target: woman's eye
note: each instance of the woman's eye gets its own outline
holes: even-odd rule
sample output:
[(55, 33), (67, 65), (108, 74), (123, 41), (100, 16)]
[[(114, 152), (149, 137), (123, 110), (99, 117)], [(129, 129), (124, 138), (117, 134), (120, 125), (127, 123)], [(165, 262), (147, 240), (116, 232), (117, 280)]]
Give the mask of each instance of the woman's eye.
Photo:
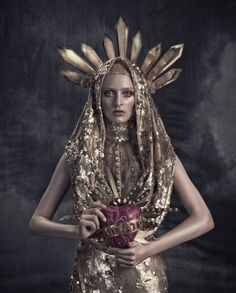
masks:
[(103, 94), (104, 96), (109, 97), (114, 95), (114, 92), (111, 90), (106, 90), (108, 91), (104, 91)]
[(130, 97), (134, 95), (134, 92), (132, 91), (124, 91), (123, 94), (125, 97)]

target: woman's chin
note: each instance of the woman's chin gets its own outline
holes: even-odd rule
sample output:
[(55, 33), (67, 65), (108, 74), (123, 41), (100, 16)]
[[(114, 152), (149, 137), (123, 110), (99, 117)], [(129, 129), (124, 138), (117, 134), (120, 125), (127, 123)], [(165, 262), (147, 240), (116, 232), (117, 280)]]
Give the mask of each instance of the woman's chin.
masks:
[(125, 123), (129, 121), (130, 119), (131, 118), (123, 117), (113, 117), (112, 120), (112, 122), (119, 123)]
[(128, 121), (124, 119), (113, 119), (113, 122), (118, 123), (125, 123)]

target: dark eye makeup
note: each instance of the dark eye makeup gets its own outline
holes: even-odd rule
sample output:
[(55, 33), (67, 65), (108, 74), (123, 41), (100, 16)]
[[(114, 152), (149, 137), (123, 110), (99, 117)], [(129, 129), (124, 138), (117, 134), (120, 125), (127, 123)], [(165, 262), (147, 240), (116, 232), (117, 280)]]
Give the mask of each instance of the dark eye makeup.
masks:
[[(111, 90), (104, 90), (102, 94), (106, 97), (110, 97), (116, 95), (116, 92), (115, 91), (110, 89)], [(130, 97), (134, 95), (134, 91), (133, 90), (129, 90), (125, 89), (126, 90), (122, 91), (122, 95), (125, 97)]]
[(126, 90), (122, 92), (123, 96), (128, 97), (130, 97), (134, 95), (134, 91), (130, 90)]
[(107, 97), (114, 96), (115, 94), (116, 93), (112, 90), (104, 90), (103, 93), (104, 96)]

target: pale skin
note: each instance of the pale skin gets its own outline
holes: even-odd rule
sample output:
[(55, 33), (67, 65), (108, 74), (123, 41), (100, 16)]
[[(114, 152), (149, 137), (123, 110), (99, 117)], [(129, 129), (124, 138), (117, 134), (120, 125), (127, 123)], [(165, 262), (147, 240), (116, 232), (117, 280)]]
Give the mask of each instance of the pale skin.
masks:
[[(122, 249), (109, 247), (108, 252), (116, 255), (118, 264), (123, 267), (131, 268), (136, 266), (147, 258), (153, 255), (158, 254), (175, 246), (200, 236), (214, 228), (214, 222), (211, 214), (206, 204), (201, 195), (190, 179), (180, 159), (176, 155), (174, 178), (174, 187), (179, 197), (189, 216), (177, 226), (148, 244), (141, 244), (135, 241), (130, 243), (128, 248)], [(85, 239), (91, 236), (100, 226), (99, 221), (106, 221), (102, 211), (107, 206), (98, 201), (89, 206), (83, 213), (78, 225), (71, 225), (58, 223), (52, 220), (55, 212), (60, 203), (70, 187), (70, 176), (65, 154), (63, 153), (57, 165), (49, 184), (38, 205), (30, 221), (29, 225), (30, 231), (34, 235), (73, 239)], [(102, 91), (102, 106), (105, 117), (111, 121), (122, 123), (126, 122), (132, 117), (134, 110), (134, 90), (132, 82), (129, 76), (120, 74), (109, 74), (104, 81)], [(119, 109), (125, 112), (122, 114), (115, 114), (114, 111)]]

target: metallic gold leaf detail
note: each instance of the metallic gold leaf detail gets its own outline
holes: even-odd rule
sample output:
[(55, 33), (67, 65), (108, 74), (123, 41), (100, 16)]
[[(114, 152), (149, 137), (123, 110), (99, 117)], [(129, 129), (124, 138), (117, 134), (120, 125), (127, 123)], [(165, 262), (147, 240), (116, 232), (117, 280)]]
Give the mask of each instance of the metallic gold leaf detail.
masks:
[(106, 35), (105, 34), (104, 41), (104, 46), (108, 60), (116, 58), (115, 57), (115, 53), (113, 43), (111, 39)]
[(120, 16), (116, 25), (117, 35), (118, 42), (119, 54), (123, 59), (124, 57), (125, 59), (126, 55), (128, 40), (128, 27), (124, 21), (124, 19)]
[(153, 81), (154, 80), (163, 72), (173, 64), (182, 54), (183, 48), (183, 44), (179, 44), (179, 45), (172, 46), (163, 56), (151, 71), (148, 73), (147, 78), (149, 81)]
[(68, 70), (63, 70), (65, 71), (61, 71), (61, 72), (66, 79), (71, 82), (82, 87), (87, 88), (90, 86), (90, 80), (87, 78), (82, 77), (79, 73)]
[(155, 93), (155, 91), (168, 84), (176, 80), (179, 76), (182, 70), (183, 69), (171, 69), (165, 73), (159, 78), (153, 81), (151, 85), (151, 93)]
[(147, 230), (144, 231), (139, 229), (135, 237), (134, 241), (136, 241), (143, 244), (149, 243), (148, 242), (145, 238), (146, 238), (154, 233), (155, 229)]
[(114, 197), (115, 198), (119, 198), (119, 196), (117, 188), (113, 177), (111, 171), (109, 167), (107, 166), (106, 168), (110, 184)]
[(131, 54), (130, 61), (135, 63), (136, 62), (142, 46), (142, 37), (140, 32), (139, 30), (133, 38), (132, 43)]
[(85, 73), (92, 75), (94, 73), (94, 69), (83, 59), (72, 50), (63, 48), (58, 48), (58, 51), (61, 56), (65, 62), (66, 62)]
[(84, 56), (97, 68), (99, 68), (103, 63), (99, 56), (97, 54), (92, 47), (86, 44), (82, 43), (81, 45), (81, 49), (83, 53)]
[(146, 57), (141, 67), (141, 70), (144, 75), (146, 75), (152, 66), (156, 62), (160, 55), (161, 51), (161, 44), (158, 44), (158, 45), (154, 47), (148, 52)]

